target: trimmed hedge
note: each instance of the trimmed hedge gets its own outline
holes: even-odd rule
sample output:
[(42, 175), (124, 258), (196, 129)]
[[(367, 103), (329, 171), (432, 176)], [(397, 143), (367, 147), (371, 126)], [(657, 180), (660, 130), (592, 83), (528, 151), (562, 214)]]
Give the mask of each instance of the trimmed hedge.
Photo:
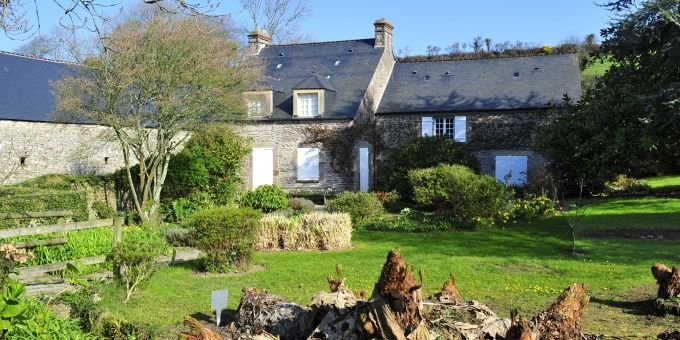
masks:
[(288, 205), (288, 200), (286, 192), (281, 188), (275, 185), (262, 185), (254, 190), (245, 192), (239, 199), (239, 204), (244, 207), (247, 207), (259, 210), (265, 213), (271, 212), (286, 208)]
[[(50, 190), (19, 187), (0, 187), (0, 211), (5, 212), (33, 212), (57, 210), (69, 210), (73, 212), (72, 220), (77, 221), (84, 221), (88, 219), (87, 195), (86, 191), (60, 190)], [(31, 223), (31, 219), (17, 219), (13, 220), (0, 220), (0, 229), (5, 229), (16, 228), (26, 226)], [(42, 218), (40, 219), (33, 219), (33, 223), (46, 224), (57, 223), (57, 218)]]
[(348, 213), (351, 217), (353, 223), (358, 224), (365, 220), (374, 218), (383, 214), (384, 210), (383, 205), (375, 193), (346, 191), (339, 194), (329, 202), (328, 209), (332, 212), (339, 212)]

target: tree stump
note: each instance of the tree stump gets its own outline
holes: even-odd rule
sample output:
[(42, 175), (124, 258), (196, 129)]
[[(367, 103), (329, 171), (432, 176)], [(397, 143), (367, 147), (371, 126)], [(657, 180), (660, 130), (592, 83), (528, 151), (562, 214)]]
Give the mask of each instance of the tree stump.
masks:
[(680, 270), (676, 267), (669, 268), (663, 264), (658, 263), (651, 267), (652, 273), (656, 280), (659, 286), (658, 290), (657, 297), (663, 299), (668, 299), (680, 295)]

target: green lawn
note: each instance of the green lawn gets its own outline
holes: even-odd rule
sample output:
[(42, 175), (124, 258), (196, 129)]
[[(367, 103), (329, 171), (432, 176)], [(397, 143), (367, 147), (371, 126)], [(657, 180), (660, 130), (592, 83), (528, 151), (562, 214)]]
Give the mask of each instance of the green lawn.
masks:
[(580, 72), (582, 76), (602, 76), (609, 69), (613, 62), (609, 61), (596, 61)]
[[(574, 282), (586, 283), (592, 295), (592, 302), (585, 313), (584, 328), (589, 332), (620, 336), (652, 336), (665, 329), (680, 327), (680, 318), (647, 317), (649, 304), (637, 302), (650, 299), (655, 293), (656, 286), (648, 268), (656, 262), (680, 263), (680, 241), (652, 239), (578, 239), (578, 247), (586, 253), (579, 257), (565, 255), (570, 245), (569, 234), (563, 219), (555, 217), (533, 223), (475, 232), (455, 232), (414, 234), (358, 232), (353, 237), (354, 249), (336, 252), (299, 252), (257, 253), (254, 262), (265, 266), (265, 270), (240, 276), (208, 275), (195, 273), (191, 265), (168, 267), (161, 270), (126, 304), (122, 304), (123, 289), (111, 284), (104, 286), (101, 302), (106, 309), (127, 319), (147, 322), (170, 336), (180, 326), (183, 316), (198, 312), (209, 312), (210, 291), (222, 288), (230, 289), (230, 308), (236, 308), (243, 287), (255, 286), (301, 303), (308, 303), (313, 293), (327, 288), (325, 277), (334, 272), (335, 263), (342, 263), (350, 289), (371, 291), (389, 249), (399, 248), (414, 266), (425, 273), (425, 290), (427, 294), (434, 293), (447, 278), (451, 271), (455, 272), (463, 298), (479, 300), (507, 317), (511, 308), (518, 308), (524, 315), (529, 316), (545, 308), (563, 288)], [(680, 230), (680, 200), (650, 199), (591, 201), (580, 231), (612, 228), (658, 228), (666, 230)]]
[(671, 175), (667, 176), (659, 176), (647, 178), (642, 179), (642, 181), (648, 184), (654, 189), (659, 189), (680, 188), (680, 175)]

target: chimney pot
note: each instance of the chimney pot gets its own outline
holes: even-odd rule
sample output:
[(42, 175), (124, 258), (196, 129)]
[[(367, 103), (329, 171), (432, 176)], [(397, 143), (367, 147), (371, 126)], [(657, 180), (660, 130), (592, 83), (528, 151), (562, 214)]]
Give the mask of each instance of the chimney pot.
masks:
[(380, 18), (374, 22), (375, 32), (375, 48), (382, 47), (391, 50), (392, 48), (392, 33), (394, 26), (388, 21), (384, 18)]

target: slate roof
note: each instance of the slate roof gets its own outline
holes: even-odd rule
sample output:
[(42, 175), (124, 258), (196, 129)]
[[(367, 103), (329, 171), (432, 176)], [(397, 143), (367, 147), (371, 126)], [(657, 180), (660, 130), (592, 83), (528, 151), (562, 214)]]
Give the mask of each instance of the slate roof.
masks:
[(59, 80), (64, 72), (70, 68), (70, 64), (23, 56), (0, 51), (0, 119), (11, 120), (40, 121), (48, 122), (55, 103), (50, 82)]
[(272, 120), (291, 119), (293, 112), (293, 101), (292, 90), (296, 88), (309, 88), (316, 85), (335, 92), (334, 99), (326, 101), (326, 107), (322, 118), (352, 118), (357, 113), (360, 103), (366, 92), (370, 81), (381, 57), (385, 48), (374, 48), (374, 39), (355, 40), (287, 45), (274, 45), (263, 48), (259, 54), (266, 64), (266, 73), (269, 87), (280, 92), (274, 92), (274, 109), (272, 115)]
[(378, 109), (378, 113), (384, 114), (395, 113), (447, 112), (465, 110), (483, 110), (541, 108), (551, 104), (560, 104), (565, 93), (575, 100), (579, 100), (581, 93), (578, 58), (573, 54), (559, 55), (471, 60), (401, 63), (396, 64)]

